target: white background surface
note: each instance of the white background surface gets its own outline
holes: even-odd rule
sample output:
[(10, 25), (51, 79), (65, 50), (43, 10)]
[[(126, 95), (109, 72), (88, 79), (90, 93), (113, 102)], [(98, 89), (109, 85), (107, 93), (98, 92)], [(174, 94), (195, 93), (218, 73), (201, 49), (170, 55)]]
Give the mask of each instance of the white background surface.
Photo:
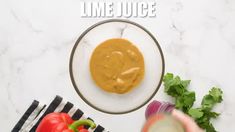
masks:
[[(105, 19), (84, 18), (80, 18), (80, 2), (75, 0), (0, 0), (0, 86), (1, 90), (0, 95), (0, 131), (10, 131), (32, 101), (36, 99), (44, 103), (48, 103), (56, 95), (60, 95), (82, 109), (89, 116), (112, 132), (139, 132), (144, 121), (144, 111), (146, 106), (139, 110), (126, 115), (110, 115), (99, 112), (93, 109), (83, 102), (76, 93), (70, 80), (69, 73), (69, 58), (71, 50), (77, 38), (86, 28), (99, 21)], [(235, 129), (234, 123), (235, 119), (234, 111), (235, 111), (234, 89), (235, 69), (235, 29), (233, 24), (235, 23), (235, 1), (231, 0), (157, 0), (157, 18), (132, 18), (128, 19), (138, 23), (146, 27), (157, 39), (161, 46), (165, 56), (166, 66), (166, 72), (172, 72), (181, 76), (186, 79), (192, 79), (191, 88), (197, 92), (197, 102), (195, 106), (199, 104), (202, 97), (213, 86), (218, 86), (222, 88), (224, 92), (224, 102), (216, 107), (216, 111), (222, 113), (219, 119), (214, 122), (216, 129), (221, 132), (227, 132)], [(163, 89), (160, 89), (154, 99), (163, 100), (172, 100), (163, 93)]]

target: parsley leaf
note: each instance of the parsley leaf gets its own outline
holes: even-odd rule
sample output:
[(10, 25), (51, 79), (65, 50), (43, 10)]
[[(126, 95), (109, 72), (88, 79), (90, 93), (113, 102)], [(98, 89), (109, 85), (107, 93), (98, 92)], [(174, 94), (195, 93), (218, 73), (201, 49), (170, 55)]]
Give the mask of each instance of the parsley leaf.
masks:
[(201, 109), (198, 108), (194, 109), (196, 108), (192, 108), (190, 109), (189, 109), (188, 113), (192, 118), (197, 119), (201, 118), (204, 114)]
[(203, 109), (211, 110), (214, 104), (214, 100), (212, 96), (210, 95), (205, 95), (203, 98), (202, 102), (201, 103)]
[(175, 76), (171, 73), (167, 73), (164, 77), (163, 79), (165, 90), (165, 91), (167, 94), (172, 96), (173, 97), (178, 97), (182, 95), (186, 90), (187, 92), (186, 88), (189, 84), (190, 82), (190, 80), (181, 80), (179, 76), (173, 77)]
[(185, 92), (181, 95), (182, 96), (176, 98), (175, 107), (178, 109), (182, 110), (183, 112), (187, 112), (189, 109), (190, 108), (193, 106), (195, 99), (195, 92), (191, 92), (187, 91)]
[(222, 100), (222, 94), (223, 92), (218, 88), (213, 87), (209, 92), (210, 93), (204, 96), (202, 101), (201, 104), (203, 109), (211, 110), (216, 103), (218, 103), (222, 102), (223, 98)]
[(222, 93), (221, 89), (214, 87), (209, 91), (209, 93), (213, 98), (216, 103), (218, 103), (222, 102), (223, 99), (222, 98), (223, 91)]

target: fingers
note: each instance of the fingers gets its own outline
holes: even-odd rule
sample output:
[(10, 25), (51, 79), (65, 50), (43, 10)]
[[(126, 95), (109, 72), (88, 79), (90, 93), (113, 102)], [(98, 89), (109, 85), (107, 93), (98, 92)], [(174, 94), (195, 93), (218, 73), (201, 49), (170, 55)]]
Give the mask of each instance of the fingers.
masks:
[(192, 118), (182, 112), (175, 109), (172, 111), (172, 116), (174, 117), (182, 123), (186, 131), (187, 132), (203, 132), (203, 130), (198, 127), (198, 126)]

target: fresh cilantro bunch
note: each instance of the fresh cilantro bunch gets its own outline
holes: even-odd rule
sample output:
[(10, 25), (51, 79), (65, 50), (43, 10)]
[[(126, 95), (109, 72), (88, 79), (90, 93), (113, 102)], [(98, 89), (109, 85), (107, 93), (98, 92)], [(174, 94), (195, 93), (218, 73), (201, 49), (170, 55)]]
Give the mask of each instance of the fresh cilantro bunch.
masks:
[(216, 132), (215, 128), (214, 127), (210, 121), (211, 118), (217, 118), (220, 114), (212, 111), (212, 110), (214, 106), (218, 103), (222, 102), (222, 93), (223, 93), (220, 88), (213, 87), (209, 92), (209, 94), (205, 95), (202, 100), (201, 103), (201, 107), (197, 108), (192, 108), (193, 105), (196, 99), (195, 97), (195, 93), (194, 91), (190, 91), (189, 92), (188, 87), (190, 83), (190, 80), (181, 80), (180, 76), (175, 76), (171, 73), (168, 73), (164, 76), (163, 80), (165, 89), (164, 89), (167, 94), (175, 98), (175, 105), (176, 109), (179, 109), (193, 118), (197, 123), (200, 127), (206, 130), (206, 132)]

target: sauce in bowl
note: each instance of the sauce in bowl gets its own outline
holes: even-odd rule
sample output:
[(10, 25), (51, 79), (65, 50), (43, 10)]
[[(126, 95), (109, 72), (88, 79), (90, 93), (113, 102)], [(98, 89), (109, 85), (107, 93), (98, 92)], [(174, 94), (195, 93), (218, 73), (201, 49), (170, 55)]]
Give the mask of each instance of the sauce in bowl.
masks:
[(140, 83), (144, 76), (144, 59), (141, 53), (136, 46), (135, 46), (129, 41), (125, 39), (118, 38), (114, 38), (112, 39), (106, 40), (96, 47), (92, 54), (90, 61), (90, 71), (93, 79), (96, 84), (102, 89), (108, 92), (116, 93), (121, 94), (126, 93), (130, 91)]

